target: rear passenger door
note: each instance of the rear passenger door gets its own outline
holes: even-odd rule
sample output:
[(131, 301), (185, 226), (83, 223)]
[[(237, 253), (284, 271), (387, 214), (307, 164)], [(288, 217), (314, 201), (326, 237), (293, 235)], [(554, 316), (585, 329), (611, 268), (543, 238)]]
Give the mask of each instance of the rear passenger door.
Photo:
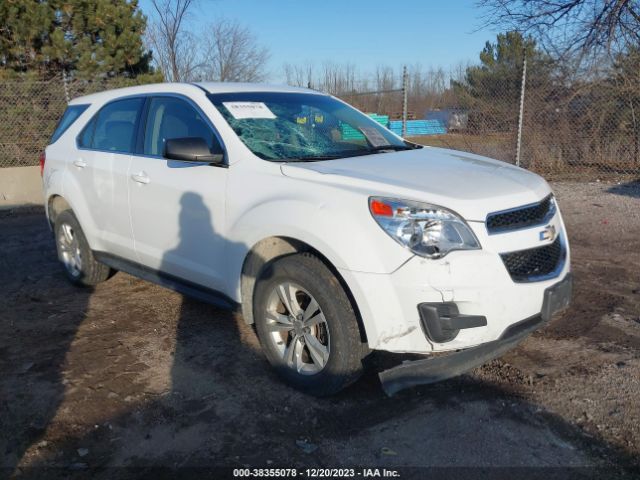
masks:
[(206, 140), (212, 152), (222, 152), (222, 146), (215, 131), (205, 116), (194, 103), (184, 97), (172, 96), (153, 96), (147, 100), (143, 121), (144, 131), (131, 165), (129, 184), (130, 208), (136, 251), (140, 263), (155, 270), (217, 290), (222, 290), (224, 284), (222, 275), (225, 245), (224, 235), (227, 168), (165, 159), (162, 155), (165, 141), (172, 138), (200, 137)]
[(94, 242), (93, 249), (110, 253), (131, 260), (136, 260), (128, 204), (128, 176), (132, 153), (135, 147), (141, 114), (145, 99), (139, 97), (121, 99), (110, 102), (103, 106), (81, 132), (77, 140), (79, 146), (77, 158), (72, 159), (69, 170), (81, 186), (89, 212)]

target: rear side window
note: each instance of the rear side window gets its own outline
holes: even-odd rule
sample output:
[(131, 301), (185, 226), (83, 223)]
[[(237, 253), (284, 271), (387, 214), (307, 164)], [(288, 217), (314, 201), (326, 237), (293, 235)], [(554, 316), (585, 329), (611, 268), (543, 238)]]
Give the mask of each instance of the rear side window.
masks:
[(60, 137), (90, 105), (73, 105), (68, 107), (67, 107), (56, 127), (51, 138), (50, 143), (52, 144), (57, 141)]
[(88, 124), (78, 137), (78, 143), (80, 147), (123, 153), (133, 153), (137, 131), (137, 125), (139, 114), (144, 102), (144, 98), (131, 98), (112, 102), (104, 106)]
[(96, 121), (98, 116), (94, 116), (88, 124), (87, 124), (78, 137), (78, 146), (84, 148), (91, 148), (91, 145), (95, 128)]

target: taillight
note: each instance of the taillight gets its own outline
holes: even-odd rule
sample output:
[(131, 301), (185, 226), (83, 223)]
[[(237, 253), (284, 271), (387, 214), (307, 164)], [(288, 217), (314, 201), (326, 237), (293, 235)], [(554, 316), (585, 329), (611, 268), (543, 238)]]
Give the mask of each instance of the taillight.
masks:
[(39, 159), (39, 163), (40, 167), (41, 177), (43, 176), (44, 168), (46, 159), (46, 155), (44, 151), (40, 153)]

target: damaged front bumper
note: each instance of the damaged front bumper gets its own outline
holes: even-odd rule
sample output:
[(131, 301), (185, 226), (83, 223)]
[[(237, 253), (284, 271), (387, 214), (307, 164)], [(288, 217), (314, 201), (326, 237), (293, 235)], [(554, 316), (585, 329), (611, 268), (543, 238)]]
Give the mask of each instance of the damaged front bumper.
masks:
[(387, 395), (391, 396), (399, 391), (413, 386), (433, 383), (457, 376), (481, 365), (503, 354), (513, 348), (531, 332), (550, 319), (553, 314), (566, 308), (570, 302), (572, 290), (572, 277), (569, 272), (563, 280), (545, 289), (541, 313), (516, 323), (507, 328), (499, 339), (453, 353), (421, 360), (406, 362), (398, 366), (384, 371), (379, 374), (383, 389)]

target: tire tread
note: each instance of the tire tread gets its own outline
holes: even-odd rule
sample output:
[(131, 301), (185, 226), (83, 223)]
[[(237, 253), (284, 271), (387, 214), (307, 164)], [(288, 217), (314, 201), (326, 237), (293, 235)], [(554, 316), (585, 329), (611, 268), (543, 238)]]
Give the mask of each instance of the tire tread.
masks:
[[(343, 338), (342, 342), (348, 347), (338, 352), (332, 349), (329, 364), (331, 368), (328, 373), (324, 371), (311, 377), (303, 377), (293, 372), (287, 367), (278, 364), (278, 360), (267, 352), (267, 357), (282, 376), (298, 389), (316, 396), (326, 396), (334, 394), (356, 381), (362, 374), (363, 347), (355, 311), (347, 295), (339, 281), (321, 259), (310, 253), (306, 252), (288, 255), (266, 265), (258, 279), (254, 296), (254, 317), (263, 348), (269, 348), (262, 339), (264, 335), (262, 328), (264, 318), (260, 313), (258, 304), (266, 294), (265, 289), (268, 285), (268, 278), (282, 270), (289, 274), (294, 281), (300, 281), (295, 276), (300, 274), (299, 269), (304, 269), (309, 276), (316, 279), (315, 289), (323, 287), (329, 291), (337, 310), (340, 314), (340, 325), (329, 326), (333, 337), (338, 334), (338, 327)], [(322, 309), (327, 316), (327, 308)], [(312, 377), (317, 381), (308, 381)], [(333, 320), (327, 317), (329, 323)]]

